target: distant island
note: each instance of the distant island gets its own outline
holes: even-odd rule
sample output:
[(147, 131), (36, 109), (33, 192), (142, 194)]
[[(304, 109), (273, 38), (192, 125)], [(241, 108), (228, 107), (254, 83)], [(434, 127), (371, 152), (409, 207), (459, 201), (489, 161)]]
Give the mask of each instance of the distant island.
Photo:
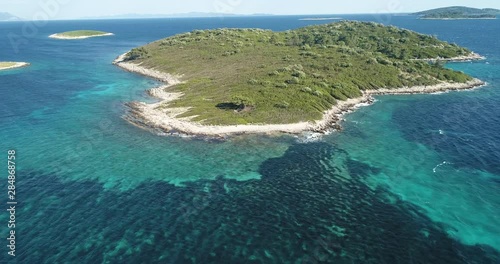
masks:
[(18, 17), (11, 14), (7, 12), (0, 12), (0, 21), (19, 21), (22, 20)]
[(29, 63), (23, 62), (0, 62), (0, 70), (4, 70), (16, 68), (25, 67), (30, 65)]
[(489, 8), (481, 9), (459, 6), (454, 6), (452, 7), (448, 7), (429, 10), (416, 13), (412, 14), (420, 16), (420, 19), (496, 19), (498, 14), (500, 14), (500, 10), (496, 9)]
[(61, 39), (84, 39), (94, 37), (110, 36), (114, 34), (100, 31), (88, 30), (78, 30), (76, 31), (70, 31), (61, 33), (53, 34), (49, 36), (50, 38)]
[(423, 93), (474, 88), (485, 83), (461, 72), (443, 67), (442, 61), (461, 61), (481, 59), (482, 57), (465, 48), (439, 40), (434, 37), (395, 27), (369, 22), (343, 21), (329, 24), (312, 26), (280, 32), (258, 29), (233, 29), (199, 30), (170, 37), (133, 49), (117, 58), (113, 63), (129, 71), (152, 77), (165, 83), (162, 87), (149, 90), (149, 94), (162, 100), (158, 103), (150, 104), (137, 102), (129, 103), (130, 111), (126, 119), (137, 126), (159, 129), (169, 133), (181, 133), (214, 136), (242, 133), (262, 133), (275, 132), (298, 133), (305, 131), (324, 131), (336, 126), (340, 114), (355, 108), (358, 104), (371, 102), (373, 94)]
[(319, 21), (336, 20), (340, 20), (343, 18), (335, 17), (318, 17), (314, 18), (302, 18), (298, 20), (307, 21)]

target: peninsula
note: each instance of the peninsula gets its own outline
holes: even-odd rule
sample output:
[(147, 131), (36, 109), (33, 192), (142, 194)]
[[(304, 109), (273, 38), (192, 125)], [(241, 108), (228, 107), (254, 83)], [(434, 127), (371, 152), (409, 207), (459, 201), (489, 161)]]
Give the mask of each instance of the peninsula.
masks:
[(76, 31), (71, 31), (60, 33), (50, 35), (49, 38), (62, 39), (66, 39), (70, 40), (75, 39), (83, 39), (95, 37), (110, 36), (114, 34), (100, 31), (88, 30), (78, 30)]
[(412, 14), (419, 16), (420, 19), (441, 19), (445, 20), (456, 19), (496, 19), (498, 14), (500, 14), (500, 10), (496, 9), (489, 8), (481, 9), (459, 6), (454, 6), (450, 7), (447, 7), (429, 10), (416, 13)]
[(16, 68), (25, 67), (30, 65), (29, 63), (23, 62), (0, 62), (0, 70), (4, 70)]
[(336, 126), (341, 114), (354, 108), (359, 104), (372, 102), (371, 94), (424, 93), (473, 88), (485, 84), (461, 72), (445, 68), (440, 60), (453, 61), (473, 60), (483, 58), (468, 49), (408, 30), (369, 22), (342, 21), (335, 23), (307, 27), (280, 32), (258, 29), (233, 29), (199, 30), (166, 38), (132, 50), (116, 59), (115, 64), (129, 71), (152, 77), (166, 84), (163, 86), (149, 90), (149, 94), (160, 99), (158, 103), (150, 104), (138, 102), (128, 103), (130, 110), (125, 119), (139, 126), (157, 129), (168, 132), (215, 136), (242, 133), (266, 133), (275, 132), (298, 133), (305, 131), (324, 131)]

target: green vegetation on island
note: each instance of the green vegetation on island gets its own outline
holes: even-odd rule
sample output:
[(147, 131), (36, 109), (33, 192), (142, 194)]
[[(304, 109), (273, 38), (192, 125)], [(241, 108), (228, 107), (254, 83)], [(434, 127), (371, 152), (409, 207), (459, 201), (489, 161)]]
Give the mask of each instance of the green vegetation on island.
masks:
[(101, 31), (89, 30), (77, 30), (75, 31), (71, 31), (54, 34), (49, 37), (56, 38), (65, 38), (69, 39), (74, 38), (87, 38), (91, 37), (108, 36), (113, 34), (111, 33)]
[(14, 62), (0, 62), (0, 68), (6, 68), (14, 66), (18, 63)]
[(489, 8), (481, 9), (459, 6), (453, 6), (451, 7), (447, 7), (435, 9), (414, 13), (414, 15), (418, 15), (422, 19), (496, 19), (497, 15), (500, 14), (500, 10), (496, 9)]
[(168, 92), (183, 92), (183, 97), (160, 107), (181, 107), (189, 109), (177, 117), (189, 117), (203, 124), (231, 125), (238, 124), (284, 124), (321, 119), (324, 111), (330, 109), (337, 101), (361, 96), (363, 90), (431, 85), (446, 82), (464, 83), (473, 79), (464, 73), (445, 68), (441, 62), (428, 63), (427, 59), (467, 56), (473, 54), (468, 49), (441, 41), (434, 37), (407, 30), (375, 23), (343, 21), (336, 23), (314, 26), (280, 32), (258, 29), (233, 29), (199, 30), (166, 38), (132, 50), (125, 57), (125, 62), (140, 63), (142, 67), (182, 76), (183, 83), (168, 88)]

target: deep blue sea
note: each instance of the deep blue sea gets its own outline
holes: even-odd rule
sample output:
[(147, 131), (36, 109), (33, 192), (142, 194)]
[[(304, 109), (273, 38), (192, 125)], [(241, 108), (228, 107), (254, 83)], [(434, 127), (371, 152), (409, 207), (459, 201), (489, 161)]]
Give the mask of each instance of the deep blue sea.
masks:
[[(280, 31), (328, 21), (302, 21), (299, 16), (79, 21), (51, 21), (28, 32), (29, 22), (0, 22), (0, 61), (29, 61), (30, 67), (0, 72), (0, 149), (2, 158), (0, 172), (0, 263), (387, 263), (500, 263), (500, 49), (500, 20), (418, 20), (410, 16), (387, 16), (355, 15), (341, 18), (386, 23), (437, 36), (441, 39), (464, 46), (487, 57), (486, 61), (447, 64), (487, 82), (487, 86), (476, 90), (432, 95), (378, 96), (376, 103), (346, 116), (343, 131), (330, 134), (315, 142), (306, 142), (294, 136), (241, 136), (225, 141), (160, 136), (133, 126), (123, 120), (125, 101), (150, 101), (144, 90), (159, 85), (156, 81), (126, 72), (110, 64), (114, 58), (130, 49), (164, 37), (196, 29), (228, 27), (257, 27)], [(8, 255), (7, 149), (16, 149), (16, 257)], [(77, 29), (91, 29), (113, 32), (115, 36), (68, 41), (49, 39), (50, 34)]]

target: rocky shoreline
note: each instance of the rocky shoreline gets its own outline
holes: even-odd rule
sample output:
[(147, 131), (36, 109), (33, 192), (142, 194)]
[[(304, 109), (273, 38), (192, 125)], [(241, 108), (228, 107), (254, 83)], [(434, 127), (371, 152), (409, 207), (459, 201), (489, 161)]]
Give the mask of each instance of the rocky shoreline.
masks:
[(456, 57), (448, 58), (443, 58), (439, 57), (434, 59), (414, 59), (423, 61), (432, 62), (440, 61), (447, 62), (468, 62), (472, 61), (483, 60), (487, 58), (474, 52), (472, 52), (468, 55), (465, 55)]
[(374, 100), (373, 95), (401, 94), (412, 94), (433, 93), (476, 88), (485, 85), (483, 81), (474, 79), (466, 83), (451, 83), (443, 82), (437, 85), (427, 86), (406, 87), (395, 89), (382, 89), (365, 91), (361, 97), (340, 101), (329, 110), (324, 112), (322, 119), (314, 122), (302, 122), (290, 124), (261, 124), (220, 126), (212, 125), (204, 125), (192, 121), (188, 118), (177, 118), (178, 115), (183, 113), (188, 109), (160, 107), (165, 104), (181, 97), (183, 93), (170, 93), (165, 90), (169, 87), (181, 83), (180, 76), (176, 76), (143, 67), (139, 64), (135, 64), (124, 61), (125, 53), (112, 63), (128, 71), (150, 77), (162, 82), (166, 85), (148, 90), (148, 94), (161, 100), (160, 102), (149, 104), (141, 102), (131, 102), (125, 105), (130, 109), (124, 119), (137, 126), (159, 132), (163, 134), (175, 134), (213, 137), (218, 138), (223, 138), (230, 135), (247, 134), (266, 134), (279, 133), (300, 134), (304, 132), (311, 132), (324, 133), (336, 129), (340, 129), (340, 122), (345, 114), (353, 111), (361, 106), (372, 104)]
[(464, 90), (468, 90), (480, 87), (486, 85), (486, 83), (478, 79), (474, 79), (464, 83), (455, 83), (443, 82), (439, 84), (428, 86), (421, 86), (405, 87), (393, 89), (381, 88), (382, 89), (364, 91), (366, 95), (388, 95), (407, 94), (427, 94), (447, 92), (451, 91)]

